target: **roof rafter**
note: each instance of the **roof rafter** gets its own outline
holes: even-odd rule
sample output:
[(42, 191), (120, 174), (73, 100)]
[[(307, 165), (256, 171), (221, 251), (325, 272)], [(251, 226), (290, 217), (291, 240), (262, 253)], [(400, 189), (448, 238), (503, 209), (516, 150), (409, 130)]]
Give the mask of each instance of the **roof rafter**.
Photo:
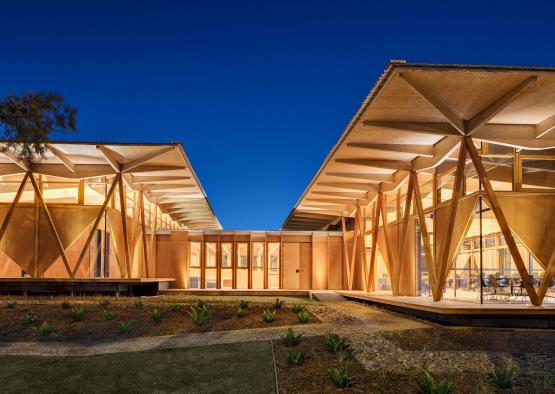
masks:
[(335, 159), (335, 162), (339, 163), (348, 164), (359, 165), (361, 166), (378, 168), (394, 170), (404, 170), (409, 171), (411, 170), (411, 166), (410, 162), (397, 160), (384, 160), (362, 159)]
[(474, 134), (481, 126), (485, 124), (517, 98), (522, 92), (537, 81), (537, 76), (531, 76), (518, 84), (504, 94), (499, 97), (489, 105), (484, 108), (470, 119), (464, 122), (465, 124), (465, 132), (468, 136)]
[(129, 172), (134, 168), (165, 153), (174, 149), (174, 146), (166, 146), (161, 148), (156, 151), (148, 153), (136, 159), (130, 161), (121, 165), (121, 172)]
[(75, 172), (75, 165), (70, 159), (67, 154), (60, 149), (59, 149), (55, 146), (51, 144), (45, 144), (46, 148), (65, 165), (71, 172)]
[(401, 144), (383, 144), (361, 143), (348, 143), (347, 145), (348, 147), (365, 149), (368, 150), (375, 150), (389, 152), (402, 153), (413, 154), (421, 156), (429, 157), (433, 157), (433, 147), (428, 145)]
[(406, 73), (399, 73), (399, 77), (403, 79), (412, 89), (416, 93), (427, 102), (442, 114), (449, 122), (461, 135), (465, 135), (465, 125), (462, 119), (450, 108), (444, 103), (429, 92), (429, 89), (412, 76)]
[(390, 183), (393, 182), (393, 175), (389, 174), (379, 174), (355, 173), (333, 172), (326, 172), (325, 175), (330, 176), (357, 179), (370, 181), (377, 182), (386, 182)]
[(460, 136), (461, 134), (450, 123), (442, 122), (425, 122), (403, 121), (394, 121), (372, 120), (365, 120), (362, 122), (364, 127), (374, 127), (407, 132), (415, 132), (425, 134), (448, 136)]

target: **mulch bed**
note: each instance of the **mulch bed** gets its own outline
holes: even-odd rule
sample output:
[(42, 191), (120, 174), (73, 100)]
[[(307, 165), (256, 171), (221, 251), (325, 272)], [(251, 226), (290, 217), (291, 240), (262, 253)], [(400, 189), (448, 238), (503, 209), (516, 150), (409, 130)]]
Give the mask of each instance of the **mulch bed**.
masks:
[[(340, 354), (332, 353), (325, 350), (323, 336), (304, 338), (297, 347), (287, 347), (280, 341), (273, 341), (279, 388), (280, 393), (375, 393), (398, 393), (405, 394), (418, 392), (418, 384), (422, 379), (423, 374), (422, 370), (414, 369), (404, 372), (396, 370), (391, 366), (385, 374), (379, 370), (366, 371), (362, 366), (352, 355), (349, 349), (341, 355), (351, 363), (350, 372), (352, 383), (351, 387), (341, 389), (335, 386), (330, 376), (330, 372), (341, 365)], [(431, 373), (436, 383), (445, 378), (453, 381), (454, 385), (453, 393), (457, 394), (478, 393), (519, 393), (525, 391), (525, 387), (530, 388), (529, 382), (525, 381), (525, 377), (519, 377), (514, 388), (507, 390), (496, 390), (488, 381), (487, 373), (479, 374), (460, 371), (453, 371), (453, 373), (441, 375)], [(303, 364), (295, 366), (287, 363), (287, 352), (290, 348), (293, 352), (301, 350), (306, 352), (306, 358)]]
[(484, 329), (474, 328), (456, 328), (435, 327), (429, 328), (385, 332), (381, 334), (386, 338), (404, 350), (411, 351), (479, 351), (521, 353), (552, 353), (555, 348), (555, 330)]
[[(0, 304), (0, 342), (33, 341), (41, 340), (77, 342), (94, 342), (111, 341), (134, 337), (169, 335), (198, 332), (219, 331), (292, 325), (299, 324), (298, 315), (291, 311), (290, 305), (286, 304), (281, 310), (277, 310), (275, 322), (265, 323), (261, 317), (263, 309), (273, 309), (272, 303), (251, 303), (248, 315), (240, 318), (235, 313), (238, 307), (238, 302), (209, 302), (212, 312), (208, 320), (204, 325), (196, 326), (189, 315), (191, 306), (197, 304), (193, 301), (181, 302), (159, 302), (130, 298), (110, 298), (110, 306), (100, 306), (98, 297), (90, 300), (69, 299), (70, 308), (64, 309), (60, 304), (65, 300), (46, 301), (34, 300), (17, 303), (14, 308), (9, 308), (6, 300)], [(46, 320), (52, 327), (52, 334), (42, 338), (38, 336), (35, 330)], [(79, 306), (84, 306), (86, 311), (82, 321), (74, 321), (71, 316), (72, 309)], [(125, 333), (119, 332), (120, 321), (133, 320), (131, 331)], [(161, 321), (153, 321), (149, 313), (156, 308), (162, 312)], [(27, 313), (37, 316), (37, 322), (26, 324), (22, 318)], [(106, 320), (103, 313), (106, 308), (116, 313), (113, 320)], [(321, 323), (314, 315), (310, 313), (310, 323)], [(171, 308), (173, 303), (181, 305), (181, 311), (175, 311)]]
[[(356, 360), (348, 350), (341, 355), (329, 352), (325, 349), (323, 336), (304, 338), (299, 346), (287, 347), (279, 341), (273, 342), (278, 379), (280, 393), (309, 393), (360, 392), (365, 392), (370, 383), (370, 376)], [(341, 389), (337, 388), (329, 376), (331, 371), (341, 365), (341, 357), (349, 362), (351, 366), (349, 372), (352, 378), (352, 387)], [(302, 350), (306, 352), (306, 359), (303, 364), (294, 366), (287, 363), (287, 352), (290, 348), (293, 352)]]

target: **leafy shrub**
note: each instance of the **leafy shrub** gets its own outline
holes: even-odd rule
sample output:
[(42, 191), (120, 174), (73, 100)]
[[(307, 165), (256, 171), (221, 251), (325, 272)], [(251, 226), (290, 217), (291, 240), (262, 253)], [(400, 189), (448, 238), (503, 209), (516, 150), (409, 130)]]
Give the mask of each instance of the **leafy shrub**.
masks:
[(22, 317), (23, 322), (26, 324), (31, 324), (37, 321), (37, 317), (35, 315), (27, 313), (25, 313)]
[(162, 317), (162, 315), (161, 311), (155, 308), (150, 312), (150, 316), (153, 321), (160, 321)]
[(207, 301), (202, 299), (197, 299), (197, 308), (202, 309), (209, 309), (209, 305)]
[(541, 376), (531, 376), (530, 379), (531, 393), (536, 394), (540, 394), (552, 392), (553, 384), (551, 376), (547, 375)]
[(284, 305), (284, 301), (279, 299), (280, 298), (276, 298), (273, 304), (273, 306), (275, 310), (279, 310), (282, 309), (283, 305)]
[(119, 327), (119, 332), (124, 334), (128, 333), (131, 329), (133, 325), (134, 322), (131, 320), (123, 320), (122, 322), (121, 320), (118, 329)]
[(7, 301), (6, 307), (9, 309), (13, 309), (15, 308), (17, 303), (15, 302), (17, 301), (9, 301), (8, 303)]
[(104, 318), (109, 321), (113, 319), (115, 317), (115, 313), (112, 310), (106, 309), (103, 312)]
[(296, 303), (294, 304), (293, 304), (291, 308), (293, 312), (297, 314), (303, 311), (304, 309), (304, 307), (300, 304)]
[(510, 367), (500, 368), (496, 367), (493, 372), (489, 373), (489, 379), (491, 383), (496, 387), (501, 389), (505, 389), (512, 388), (515, 383), (516, 379), (516, 374), (514, 368)]
[(191, 306), (189, 314), (193, 323), (198, 326), (202, 325), (206, 323), (210, 315), (211, 311), (207, 303), (203, 302), (203, 303), (199, 302), (196, 306)]
[(288, 347), (295, 346), (299, 345), (301, 343), (303, 334), (301, 333), (297, 335), (296, 336), (292, 327), (288, 327), (287, 332), (287, 334), (281, 337), (282, 341), (283, 344)]
[(239, 308), (244, 310), (248, 309), (250, 305), (250, 301), (244, 300), (240, 300), (239, 303)]
[(42, 325), (34, 329), (37, 336), (41, 337), (45, 337), (51, 334), (52, 330), (52, 328), (49, 323), (45, 321), (45, 322), (42, 323)]
[(339, 337), (338, 335), (334, 334), (330, 331), (327, 331), (324, 337), (324, 345), (327, 351), (332, 353), (336, 353), (345, 350), (349, 346), (347, 337)]
[(84, 318), (85, 312), (85, 310), (83, 306), (80, 306), (73, 309), (70, 314), (72, 319), (75, 321), (80, 321)]
[(236, 312), (236, 316), (242, 318), (240, 317), (244, 317), (248, 314), (248, 310), (243, 308), (238, 308)]
[(138, 309), (143, 307), (143, 302), (139, 300), (138, 300), (134, 302), (134, 307)]
[(182, 307), (181, 304), (176, 304), (178, 303), (171, 305), (171, 309), (175, 312), (180, 312)]
[(453, 388), (454, 384), (450, 378), (443, 378), (440, 382), (436, 383), (433, 378), (428, 371), (422, 369), (422, 377), (418, 384), (417, 389), (417, 393), (422, 394), (449, 394), (453, 392)]
[(309, 316), (308, 312), (304, 311), (299, 312), (298, 315), (299, 322), (303, 324), (308, 323), (309, 321), (310, 316)]
[(106, 299), (104, 299), (99, 302), (99, 306), (106, 309), (107, 308), (108, 308), (111, 304), (110, 300)]
[(267, 323), (271, 323), (275, 320), (276, 316), (276, 312), (274, 311), (264, 309), (262, 313), (262, 317), (263, 321)]
[(301, 351), (294, 351), (288, 350), (287, 353), (287, 360), (288, 364), (293, 365), (298, 365), (302, 364), (305, 360), (306, 355), (305, 351), (299, 350)]
[(352, 378), (349, 372), (350, 366), (350, 361), (345, 361), (339, 368), (335, 368), (331, 371), (330, 376), (336, 387), (341, 388), (346, 388), (350, 386), (352, 381)]
[(67, 301), (63, 301), (61, 304), (61, 308), (64, 309), (70, 309), (71, 306), (69, 302)]

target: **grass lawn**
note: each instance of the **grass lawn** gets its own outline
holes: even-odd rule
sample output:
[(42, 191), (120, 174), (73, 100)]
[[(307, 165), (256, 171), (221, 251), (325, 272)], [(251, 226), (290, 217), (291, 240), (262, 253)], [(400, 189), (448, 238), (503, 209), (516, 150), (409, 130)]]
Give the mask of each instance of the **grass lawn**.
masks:
[(52, 357), (6, 356), (0, 357), (0, 379), (3, 393), (28, 393), (32, 392), (51, 393), (89, 393), (96, 392), (113, 393), (117, 392), (150, 393), (178, 392), (191, 393), (275, 393), (275, 384), (271, 345), (267, 342), (251, 342), (180, 349), (160, 350), (79, 357)]

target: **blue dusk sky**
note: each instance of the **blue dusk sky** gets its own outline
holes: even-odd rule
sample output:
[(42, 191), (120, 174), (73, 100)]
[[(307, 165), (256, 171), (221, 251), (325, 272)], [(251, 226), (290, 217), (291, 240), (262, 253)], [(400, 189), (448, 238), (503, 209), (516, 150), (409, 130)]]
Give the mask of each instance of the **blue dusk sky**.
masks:
[(555, 66), (554, 29), (555, 2), (469, 1), (452, 2), (346, 1), (198, 1), (194, 2), (54, 1), (3, 1), (0, 8), (0, 96), (14, 92), (56, 90), (79, 109), (77, 134), (57, 138), (98, 141), (147, 142), (182, 142), (221, 222), (225, 229), (271, 230), (278, 229), (390, 59), (404, 59), (411, 62), (460, 63)]

